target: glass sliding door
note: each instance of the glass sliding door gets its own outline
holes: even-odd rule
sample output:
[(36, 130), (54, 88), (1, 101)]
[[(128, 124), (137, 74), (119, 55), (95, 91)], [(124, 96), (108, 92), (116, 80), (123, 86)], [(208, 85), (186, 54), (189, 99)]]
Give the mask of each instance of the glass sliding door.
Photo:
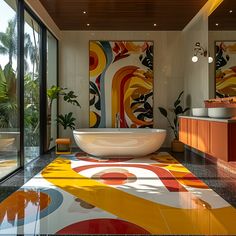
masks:
[[(57, 45), (57, 40), (46, 28), (39, 18), (34, 14), (23, 0), (0, 0), (0, 180), (4, 179), (9, 174), (38, 157), (40, 153), (54, 147), (57, 134), (57, 125), (55, 120), (57, 115), (57, 102), (55, 99), (48, 110), (46, 100), (47, 89), (50, 89), (53, 85), (57, 85)], [(51, 120), (46, 127), (46, 117), (51, 116)], [(49, 145), (45, 148), (45, 139)]]
[(26, 10), (24, 16), (25, 21), (24, 28), (24, 142), (25, 148), (24, 152), (25, 156), (25, 164), (34, 159), (38, 157), (40, 153), (40, 65), (41, 61), (40, 56), (41, 34), (41, 29), (39, 25), (31, 16)]
[(1, 0), (0, 3), (0, 180), (18, 168), (20, 165), (19, 156), (20, 158), (20, 149), (19, 114), (19, 96), (17, 96), (18, 85), (17, 72), (17, 15), (16, 11), (17, 7), (17, 0)]
[[(47, 90), (51, 88), (52, 86), (56, 86), (57, 84), (57, 40), (48, 30), (47, 32)], [(57, 137), (57, 124), (56, 120), (57, 116), (57, 100), (55, 99), (50, 105), (50, 101), (48, 101), (47, 118), (51, 117), (51, 120), (47, 120), (47, 151), (55, 146), (55, 141)]]

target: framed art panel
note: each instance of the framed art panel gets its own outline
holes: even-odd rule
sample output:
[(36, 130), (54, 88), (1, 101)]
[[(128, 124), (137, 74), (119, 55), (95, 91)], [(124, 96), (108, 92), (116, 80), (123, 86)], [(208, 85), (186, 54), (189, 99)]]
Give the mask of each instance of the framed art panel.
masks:
[(215, 41), (215, 77), (216, 97), (227, 97), (236, 96), (236, 41)]
[[(147, 41), (89, 41), (89, 61), (90, 95), (90, 127), (104, 128), (105, 127), (138, 128), (145, 127), (153, 127), (153, 42)], [(119, 118), (118, 123), (117, 125), (117, 117)]]

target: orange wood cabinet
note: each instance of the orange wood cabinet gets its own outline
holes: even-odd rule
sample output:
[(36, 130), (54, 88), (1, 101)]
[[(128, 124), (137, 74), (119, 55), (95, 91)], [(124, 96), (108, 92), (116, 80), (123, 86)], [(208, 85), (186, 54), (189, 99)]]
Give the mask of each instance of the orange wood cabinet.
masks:
[(179, 140), (185, 144), (188, 144), (188, 119), (186, 118), (179, 118)]
[(210, 138), (208, 154), (209, 154), (214, 157), (216, 157), (225, 161), (228, 161), (228, 125), (227, 123), (219, 122), (208, 122), (209, 126), (209, 136)]
[(236, 161), (236, 123), (221, 122), (198, 119), (194, 119), (181, 117), (179, 119), (179, 138), (181, 142), (198, 150), (217, 158), (221, 159), (225, 161)]
[(209, 122), (207, 121), (201, 120), (197, 120), (198, 124), (198, 148), (196, 148), (205, 153), (206, 153), (210, 150), (208, 149), (209, 145)]
[(188, 121), (190, 129), (189, 145), (194, 148), (198, 149), (198, 120), (193, 119), (189, 119)]

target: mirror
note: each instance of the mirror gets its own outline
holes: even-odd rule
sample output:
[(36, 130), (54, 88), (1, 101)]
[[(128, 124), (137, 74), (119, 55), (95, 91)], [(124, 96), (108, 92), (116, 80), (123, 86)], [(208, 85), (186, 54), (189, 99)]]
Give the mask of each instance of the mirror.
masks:
[(209, 16), (208, 27), (209, 27), (208, 42), (209, 43), (208, 47), (210, 55), (212, 55), (214, 59), (213, 63), (209, 65), (210, 91), (210, 97), (229, 97), (236, 96), (236, 0), (224, 0), (213, 13)]

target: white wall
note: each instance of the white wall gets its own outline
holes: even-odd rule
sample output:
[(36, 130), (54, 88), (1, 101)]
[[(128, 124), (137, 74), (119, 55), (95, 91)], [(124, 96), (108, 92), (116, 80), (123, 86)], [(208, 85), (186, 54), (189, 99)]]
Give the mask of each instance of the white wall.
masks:
[(199, 59), (197, 63), (192, 63), (191, 59), (194, 53), (193, 49), (196, 42), (200, 42), (204, 49), (208, 49), (208, 17), (214, 10), (223, 0), (209, 0), (193, 19), (188, 24), (183, 31), (184, 47), (183, 49), (184, 53), (184, 64), (183, 62), (184, 70), (184, 82), (185, 100), (185, 104), (190, 107), (204, 107), (204, 100), (209, 99), (211, 95), (210, 94), (210, 90), (212, 90), (212, 84), (209, 80), (209, 72), (208, 57), (199, 56)]
[[(77, 93), (79, 93), (79, 101), (81, 105), (81, 109), (69, 105), (60, 100), (60, 112), (65, 113), (73, 111), (77, 119), (76, 127), (89, 127), (89, 40), (154, 40), (154, 127), (169, 129), (166, 120), (160, 114), (158, 110), (158, 105), (167, 108), (171, 107), (178, 94), (183, 88), (183, 56), (182, 33), (179, 31), (168, 32), (162, 31), (143, 32), (139, 31), (138, 32), (100, 31), (61, 31), (60, 52), (60, 86), (73, 90)], [(69, 130), (65, 132), (63, 129), (60, 129), (60, 136), (72, 136), (72, 132)], [(168, 137), (164, 146), (169, 146), (171, 138), (168, 131)]]
[(193, 49), (196, 42), (200, 42), (203, 48), (207, 48), (208, 44), (208, 23), (207, 14), (201, 14), (185, 28), (183, 32), (184, 44), (184, 69), (185, 67), (184, 76), (184, 88), (186, 101), (186, 105), (190, 107), (204, 107), (204, 103), (203, 101), (209, 97), (209, 92), (208, 71), (208, 62), (207, 57), (199, 56), (198, 62), (194, 63), (191, 60), (194, 53)]

